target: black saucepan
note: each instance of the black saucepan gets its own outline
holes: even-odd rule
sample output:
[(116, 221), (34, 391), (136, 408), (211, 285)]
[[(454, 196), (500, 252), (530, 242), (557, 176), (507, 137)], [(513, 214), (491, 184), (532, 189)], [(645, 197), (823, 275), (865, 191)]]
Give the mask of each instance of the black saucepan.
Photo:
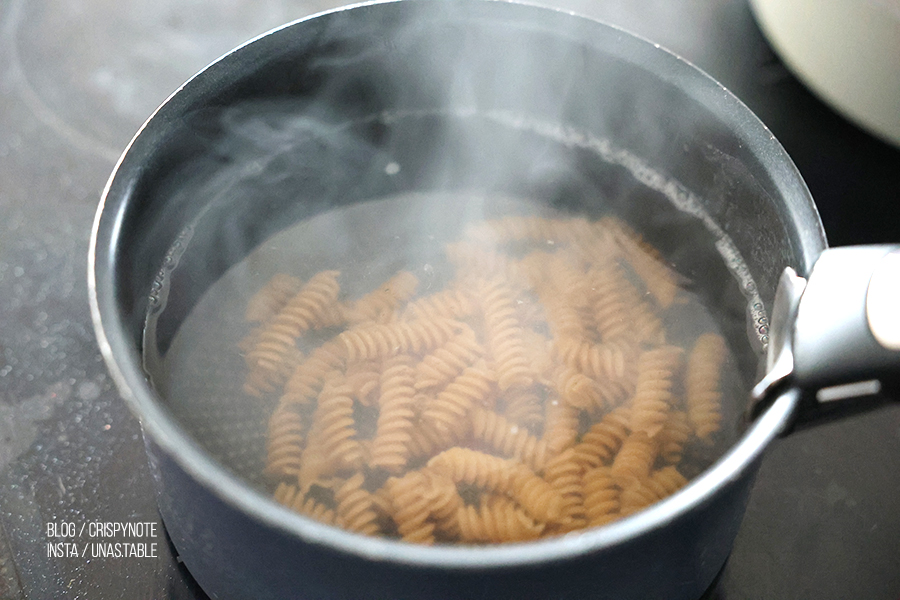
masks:
[[(92, 236), (89, 275), (92, 311), (100, 347), (121, 393), (140, 419), (165, 525), (182, 559), (205, 591), (215, 598), (473, 599), (478, 598), (697, 598), (728, 558), (765, 447), (795, 424), (843, 408), (856, 395), (885, 400), (898, 367), (898, 252), (884, 247), (829, 250), (814, 204), (791, 160), (763, 124), (723, 86), (674, 55), (616, 28), (554, 10), (497, 1), (405, 1), (358, 5), (294, 22), (249, 42), (212, 64), (174, 93), (143, 126), (120, 159), (103, 194)], [(603, 207), (627, 219), (664, 253), (721, 319), (732, 345), (746, 399), (732, 409), (728, 427), (733, 435), (722, 455), (680, 492), (640, 513), (604, 527), (534, 543), (487, 547), (425, 547), (353, 534), (296, 515), (272, 501), (254, 478), (265, 414), (224, 394), (213, 400), (168, 395), (164, 383), (151, 384), (156, 362), (171, 350), (180, 328), (225, 274), (263, 242), (293, 224), (384, 198), (427, 192), (459, 194), (475, 190), (485, 197), (530, 197), (557, 211), (592, 216)], [(359, 265), (383, 266), (390, 239), (416, 226), (408, 220), (375, 216), (357, 219), (340, 236), (322, 235)], [(208, 360), (196, 380), (227, 377), (230, 365)], [(284, 259), (314, 268), (320, 259), (315, 250), (295, 250)], [(768, 344), (770, 360), (760, 366)]]

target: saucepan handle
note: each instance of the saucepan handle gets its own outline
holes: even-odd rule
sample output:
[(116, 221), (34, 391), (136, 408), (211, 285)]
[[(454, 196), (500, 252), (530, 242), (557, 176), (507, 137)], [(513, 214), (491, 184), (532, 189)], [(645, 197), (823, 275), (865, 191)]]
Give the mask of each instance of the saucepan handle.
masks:
[(781, 280), (773, 309), (773, 339), (770, 344), (769, 369), (767, 375), (754, 390), (751, 413), (758, 414), (770, 400), (788, 388), (799, 388), (802, 397), (795, 419), (795, 426), (808, 425), (866, 410), (900, 398), (900, 245), (873, 245), (834, 248), (823, 251), (806, 281), (787, 269)]

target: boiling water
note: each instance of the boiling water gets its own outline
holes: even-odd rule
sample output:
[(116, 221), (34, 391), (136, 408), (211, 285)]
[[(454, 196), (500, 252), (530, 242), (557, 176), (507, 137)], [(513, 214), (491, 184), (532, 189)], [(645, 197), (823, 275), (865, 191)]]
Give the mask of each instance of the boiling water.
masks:
[[(159, 394), (189, 433), (226, 467), (261, 489), (272, 491), (264, 476), (268, 420), (281, 392), (255, 397), (242, 391), (247, 369), (240, 346), (252, 327), (243, 319), (249, 299), (277, 273), (290, 274), (305, 281), (322, 270), (339, 269), (342, 299), (359, 298), (402, 270), (411, 271), (419, 280), (417, 294), (423, 296), (443, 289), (454, 273), (443, 252), (446, 244), (460, 239), (467, 224), (512, 214), (570, 218), (540, 202), (455, 193), (428, 193), (407, 195), (351, 205), (309, 218), (269, 238), (213, 284), (189, 313), (161, 356), (154, 342), (156, 323), (165, 310), (165, 284), (148, 319), (145, 349), (146, 367)], [(730, 297), (743, 299), (743, 306), (710, 306), (703, 293), (708, 282), (686, 281), (686, 288), (680, 292), (682, 300), (663, 312), (667, 343), (689, 348), (699, 332), (722, 332), (734, 347), (723, 367), (723, 429), (713, 437), (714, 444), (690, 443), (679, 468), (687, 477), (697, 475), (736, 440), (741, 409), (751, 380), (738, 364), (751, 346), (749, 338), (734, 339), (733, 331), (745, 324), (726, 323), (725, 319), (743, 318), (759, 309), (738, 293)], [(723, 267), (714, 275), (713, 287), (728, 286), (738, 290), (744, 286)], [(188, 233), (183, 236), (169, 262), (174, 263), (190, 242)], [(373, 430), (373, 425), (359, 424), (359, 430)], [(723, 245), (712, 243), (706, 251)]]
[[(721, 368), (722, 426), (710, 439), (690, 438), (676, 467), (690, 479), (709, 467), (740, 436), (745, 399), (757, 377), (767, 341), (766, 314), (750, 272), (732, 240), (704, 210), (702, 202), (683, 186), (612, 143), (572, 130), (502, 112), (470, 114), (463, 110), (451, 115), (466, 127), (431, 143), (445, 163), (435, 167), (418, 159), (416, 141), (442, 133), (447, 114), (381, 114), (321, 137), (311, 136), (313, 155), (301, 145), (279, 143), (276, 154), (237, 160), (239, 177), (218, 176), (201, 191), (211, 198), (210, 207), (186, 227), (166, 257), (151, 290), (143, 347), (146, 371), (160, 396), (184, 429), (221, 464), (268, 495), (276, 483), (266, 471), (270, 420), (286, 382), (279, 380), (270, 393), (246, 393), (249, 364), (245, 357), (254, 324), (245, 321), (247, 302), (275, 276), (283, 273), (304, 281), (324, 271), (339, 270), (340, 302), (347, 304), (375, 290), (400, 271), (412, 272), (418, 282), (414, 298), (435, 294), (453, 283), (457, 266), (447, 259), (446, 246), (466, 237), (469, 226), (513, 216), (594, 222), (611, 216), (632, 227), (665, 258), (682, 284), (676, 303), (656, 310), (665, 328), (665, 343), (686, 350), (673, 389), (676, 399), (684, 394), (683, 373), (691, 346), (703, 332), (718, 333), (729, 349)], [(242, 206), (263, 206), (269, 183), (275, 191), (329, 176), (329, 169), (345, 169), (348, 156), (326, 146), (336, 138), (356, 140), (351, 154), (368, 172), (357, 182), (351, 178), (328, 199), (301, 193), (291, 207), (317, 206), (305, 213), (291, 208), (280, 230), (256, 227), (252, 208), (247, 223), (215, 204), (229, 195), (257, 194)], [(354, 405), (356, 436), (371, 441), (378, 411), (357, 399)], [(343, 330), (342, 326), (310, 331), (298, 340), (298, 350), (305, 355)], [(329, 158), (293, 180), (283, 174), (284, 164), (307, 165), (324, 142)], [(369, 492), (382, 483), (387, 474), (368, 465), (364, 469)], [(208, 261), (231, 265), (215, 278), (204, 272)], [(546, 381), (532, 385), (546, 401), (557, 401)], [(582, 435), (599, 411), (582, 411), (579, 426)], [(557, 250), (554, 240), (543, 240), (528, 247), (547, 253)], [(391, 148), (384, 129), (393, 127), (403, 141)], [(522, 424), (535, 438), (544, 435), (541, 424)], [(514, 301), (526, 305), (540, 295), (525, 293)], [(270, 211), (259, 210), (261, 221), (279, 217)], [(237, 248), (216, 246), (221, 241), (237, 240)], [(514, 260), (524, 259), (519, 250), (506, 250)], [(637, 284), (641, 277), (632, 269), (631, 278)], [(307, 423), (313, 415), (310, 409), (302, 415)], [(313, 191), (330, 189), (313, 183)], [(295, 131), (289, 139), (305, 138)], [(549, 336), (549, 326), (538, 332)]]

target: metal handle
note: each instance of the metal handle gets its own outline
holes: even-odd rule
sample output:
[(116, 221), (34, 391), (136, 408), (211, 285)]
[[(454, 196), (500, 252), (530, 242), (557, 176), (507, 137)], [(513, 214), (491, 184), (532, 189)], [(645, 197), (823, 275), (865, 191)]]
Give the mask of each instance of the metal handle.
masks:
[(894, 250), (880, 259), (876, 265), (869, 283), (866, 299), (866, 312), (868, 324), (875, 338), (884, 348), (895, 351), (900, 350), (900, 250)]
[(803, 393), (796, 418), (796, 425), (805, 425), (869, 409), (887, 402), (889, 398), (899, 399), (900, 384), (900, 246), (849, 246), (826, 250), (817, 261), (807, 281), (788, 271), (782, 276), (772, 316), (774, 341), (770, 344), (769, 373), (753, 391), (752, 417), (758, 414), (772, 398), (788, 387), (798, 388)]

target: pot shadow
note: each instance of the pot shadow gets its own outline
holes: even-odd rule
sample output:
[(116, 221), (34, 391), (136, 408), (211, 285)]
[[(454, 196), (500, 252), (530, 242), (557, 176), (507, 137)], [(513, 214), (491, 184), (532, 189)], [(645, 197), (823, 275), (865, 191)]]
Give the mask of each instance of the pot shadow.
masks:
[(713, 581), (707, 589), (697, 600), (727, 600), (724, 581), (724, 574), (727, 570), (730, 558), (730, 555), (717, 574)]
[(162, 529), (171, 559), (169, 566), (165, 573), (166, 581), (164, 585), (165, 593), (163, 597), (167, 600), (211, 600), (200, 587), (180, 558), (177, 550), (173, 544), (164, 523)]

